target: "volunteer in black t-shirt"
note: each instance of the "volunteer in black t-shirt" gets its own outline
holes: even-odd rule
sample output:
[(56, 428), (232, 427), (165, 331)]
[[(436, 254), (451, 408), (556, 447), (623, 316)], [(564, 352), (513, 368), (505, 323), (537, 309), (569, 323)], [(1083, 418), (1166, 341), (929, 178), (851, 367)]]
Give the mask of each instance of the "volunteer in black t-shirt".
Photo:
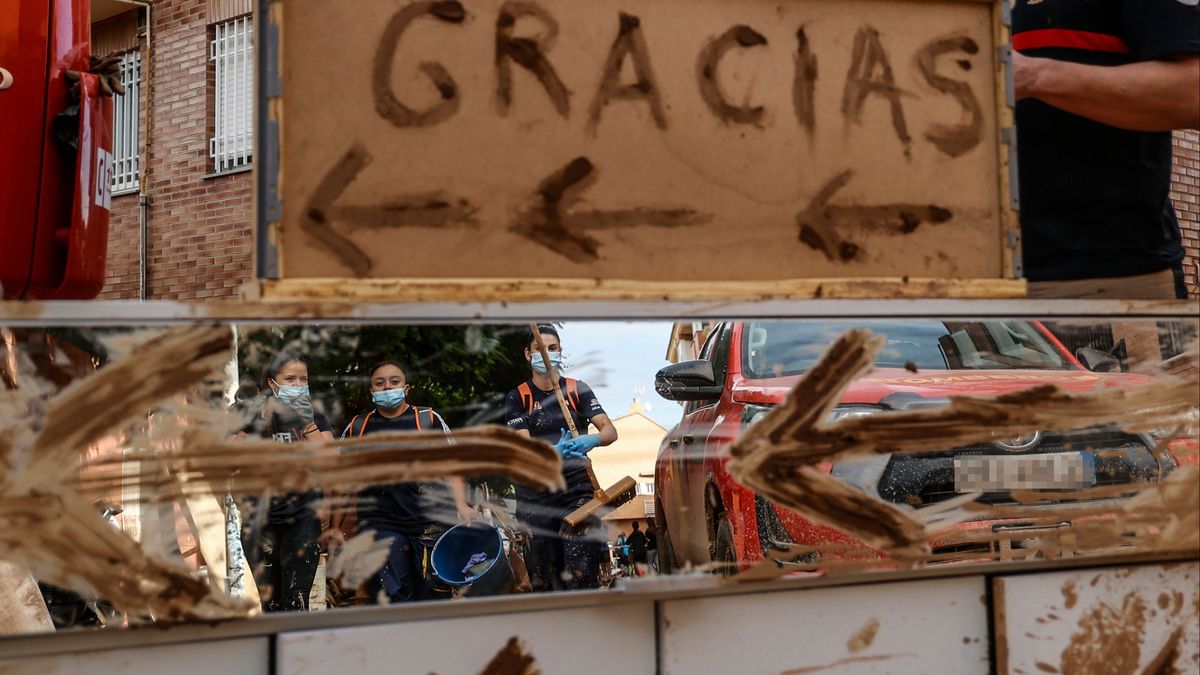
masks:
[(1014, 76), (1017, 102), (1018, 156), (1024, 271), (1034, 297), (1186, 297), (1182, 279), (1183, 251), (1179, 226), (1168, 194), (1172, 164), (1171, 129), (1200, 128), (1200, 10), (1195, 0), (1017, 0), (1013, 13)]
[[(314, 510), (321, 493), (311, 491), (271, 497), (265, 521), (258, 538), (245, 535), (250, 549), (248, 554), (260, 592), (263, 609), (268, 612), (306, 610), (319, 562), (319, 539), (322, 519)], [(276, 356), (264, 371), (262, 384), (264, 395), (255, 416), (242, 432), (287, 443), (315, 440), (334, 440), (327, 417), (313, 409), (308, 390), (308, 367), (301, 357), (285, 353)], [(255, 519), (246, 519), (248, 529)]]
[[(375, 540), (392, 539), (388, 561), (367, 583), (370, 602), (386, 601), (392, 603), (436, 598), (430, 555), (437, 538), (458, 518), (469, 525), (473, 513), (467, 502), (465, 482), (460, 478), (451, 478), (448, 482), (411, 482), (373, 486), (359, 492), (357, 504), (357, 531), (373, 530)], [(410, 386), (405, 368), (396, 362), (385, 362), (372, 367), (368, 383), (375, 409), (353, 418), (343, 433), (343, 439), (385, 432), (437, 431), (450, 436), (450, 430), (439, 414), (429, 408), (413, 406), (406, 400)]]
[[(594, 489), (587, 474), (586, 454), (596, 447), (608, 445), (617, 440), (617, 432), (590, 387), (582, 382), (560, 376), (560, 383), (580, 437), (570, 439), (567, 423), (555, 394), (542, 357), (530, 332), (524, 354), (532, 373), (531, 378), (507, 394), (505, 420), (509, 428), (555, 445), (563, 457), (563, 474), (567, 487), (563, 492), (549, 492), (517, 484), (517, 518), (533, 531), (527, 562), (534, 590), (598, 588), (598, 570), (605, 538), (602, 533), (590, 535), (588, 525), (567, 532), (563, 518), (592, 498)], [(541, 325), (539, 331), (556, 371), (562, 372), (562, 353), (558, 333), (551, 325)], [(586, 433), (589, 423), (597, 429), (598, 433)]]

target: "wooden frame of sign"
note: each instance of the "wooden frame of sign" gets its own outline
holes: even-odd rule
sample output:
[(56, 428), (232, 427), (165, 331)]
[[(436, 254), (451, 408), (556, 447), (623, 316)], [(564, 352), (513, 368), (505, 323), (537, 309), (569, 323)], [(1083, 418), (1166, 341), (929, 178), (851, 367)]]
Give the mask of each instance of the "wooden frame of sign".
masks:
[(797, 297), (1020, 297), (1025, 289), (1020, 273), (1006, 0), (591, 0), (440, 0), (382, 3), (259, 0), (259, 280), (250, 293), (264, 299), (330, 297), (411, 300), (731, 299)]

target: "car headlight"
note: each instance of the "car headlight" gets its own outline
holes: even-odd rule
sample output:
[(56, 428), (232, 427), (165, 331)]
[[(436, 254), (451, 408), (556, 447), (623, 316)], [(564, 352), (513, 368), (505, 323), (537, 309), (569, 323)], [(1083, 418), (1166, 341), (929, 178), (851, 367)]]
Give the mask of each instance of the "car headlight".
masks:
[(832, 411), (829, 418), (829, 422), (836, 422), (845, 418), (862, 417), (874, 414), (882, 411), (882, 408), (866, 405), (848, 405), (844, 406), (839, 406)]

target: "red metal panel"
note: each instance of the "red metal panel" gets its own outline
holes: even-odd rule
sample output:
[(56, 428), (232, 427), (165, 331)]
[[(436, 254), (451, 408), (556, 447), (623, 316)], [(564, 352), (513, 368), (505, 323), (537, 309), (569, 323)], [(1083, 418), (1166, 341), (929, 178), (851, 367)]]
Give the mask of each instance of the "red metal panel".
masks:
[(33, 240), (36, 227), (41, 170), (42, 141), (45, 137), (46, 123), (47, 56), (49, 45), (50, 0), (22, 0), (0, 3), (0, 65), (12, 74), (12, 82), (9, 88), (0, 92), (0, 149), (0, 241), (0, 284), (3, 288), (3, 297), (19, 297), (27, 287), (32, 262)]
[(90, 0), (23, 0), (0, 8), (0, 65), (13, 71), (13, 87), (0, 93), (0, 107), (7, 123), (0, 130), (0, 222), (0, 277), (5, 297), (58, 298), (93, 298), (103, 286), (110, 201), (112, 101), (99, 95), (98, 78), (86, 74), (80, 86), (78, 148), (74, 150), (51, 132), (52, 122), (71, 102), (65, 71), (87, 71), (90, 52)]

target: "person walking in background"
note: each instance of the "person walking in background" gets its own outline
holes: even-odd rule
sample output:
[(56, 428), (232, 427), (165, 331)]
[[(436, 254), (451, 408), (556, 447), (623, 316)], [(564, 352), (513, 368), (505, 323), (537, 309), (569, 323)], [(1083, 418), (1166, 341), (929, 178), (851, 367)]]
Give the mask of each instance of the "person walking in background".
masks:
[(632, 531), (626, 540), (629, 548), (631, 563), (636, 576), (642, 576), (644, 567), (647, 562), (647, 540), (645, 534), (640, 531), (640, 523), (636, 520), (631, 523)]
[[(449, 481), (411, 482), (372, 486), (360, 492), (357, 501), (357, 530), (373, 530), (375, 541), (391, 539), (387, 561), (367, 583), (369, 599), (374, 603), (394, 603), (433, 599), (437, 596), (430, 557), (433, 546), (450, 524), (458, 520), (470, 525), (474, 515), (467, 501), (465, 481), (453, 477)], [(369, 412), (354, 417), (343, 432), (342, 438), (355, 438), (376, 433), (433, 431), (445, 434), (449, 443), (450, 430), (440, 415), (431, 408), (412, 406), (408, 400), (410, 385), (406, 369), (395, 361), (385, 361), (373, 367), (369, 375), (369, 386), (373, 407)]]
[[(319, 562), (321, 525), (322, 519), (314, 508), (321, 496), (318, 491), (271, 496), (260, 532), (253, 532), (258, 517), (245, 519), (243, 540), (249, 544), (249, 555), (265, 612), (307, 610)], [(281, 352), (269, 364), (260, 378), (261, 395), (255, 402), (255, 415), (238, 436), (257, 436), (283, 443), (292, 443), (316, 440), (334, 440), (328, 418), (314, 409), (310, 399), (308, 366), (301, 356)]]
[(652, 518), (647, 518), (645, 535), (646, 539), (647, 561), (648, 567), (652, 573), (658, 574), (658, 561), (657, 532)]

